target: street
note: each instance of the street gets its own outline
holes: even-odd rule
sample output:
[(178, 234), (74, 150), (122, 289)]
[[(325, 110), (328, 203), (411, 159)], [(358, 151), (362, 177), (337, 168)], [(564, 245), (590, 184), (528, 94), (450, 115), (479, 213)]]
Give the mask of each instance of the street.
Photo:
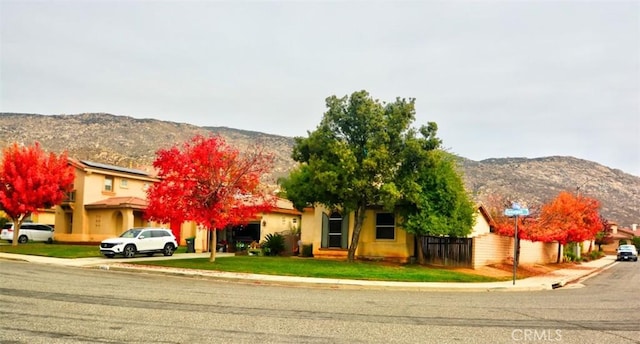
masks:
[(582, 283), (587, 287), (531, 292), (429, 292), (280, 286), (218, 281), (186, 277), (67, 267), (3, 260), (0, 264), (0, 343), (520, 343), (543, 342), (572, 343), (640, 343), (640, 263), (621, 262)]

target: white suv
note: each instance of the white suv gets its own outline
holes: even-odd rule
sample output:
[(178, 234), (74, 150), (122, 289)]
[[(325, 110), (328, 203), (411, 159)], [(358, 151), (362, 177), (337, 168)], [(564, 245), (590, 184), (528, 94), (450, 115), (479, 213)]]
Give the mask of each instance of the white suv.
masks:
[[(38, 241), (52, 243), (53, 241), (53, 236), (54, 228), (48, 225), (36, 223), (23, 223), (19, 229), (18, 243), (24, 244), (30, 241)], [(12, 244), (14, 232), (13, 223), (9, 222), (4, 225), (0, 233), (0, 239), (5, 240)]]
[(112, 258), (117, 254), (121, 254), (127, 258), (134, 257), (136, 253), (142, 253), (151, 256), (155, 253), (162, 253), (166, 256), (172, 256), (178, 245), (175, 237), (170, 230), (162, 228), (131, 228), (120, 235), (119, 237), (107, 239), (101, 242), (100, 247), (100, 252), (108, 258)]

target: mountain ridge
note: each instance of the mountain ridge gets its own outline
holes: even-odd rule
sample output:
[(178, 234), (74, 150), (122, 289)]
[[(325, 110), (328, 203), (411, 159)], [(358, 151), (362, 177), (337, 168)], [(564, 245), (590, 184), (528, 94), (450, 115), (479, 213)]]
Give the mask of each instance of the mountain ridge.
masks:
[[(234, 128), (210, 126), (202, 127), (189, 124), (147, 118), (141, 119), (104, 113), (86, 113), (71, 115), (49, 115), (10, 113), (0, 113), (0, 146), (5, 147), (13, 142), (29, 145), (38, 140), (44, 149), (58, 153), (66, 150), (71, 157), (126, 167), (142, 168), (151, 166), (157, 150), (187, 141), (195, 135), (220, 135), (229, 144), (243, 150), (248, 149), (254, 145), (261, 145), (275, 157), (274, 169), (269, 180), (274, 184), (278, 178), (286, 176), (296, 165), (291, 156), (295, 138)], [(627, 227), (634, 223), (640, 223), (640, 177), (588, 160), (567, 156), (552, 156), (531, 158), (521, 157), (489, 158), (478, 161), (460, 157), (459, 162), (468, 189), (477, 201), (482, 202), (492, 195), (499, 194), (513, 200), (518, 200), (531, 204), (539, 204), (549, 200), (562, 190), (577, 192), (599, 199), (602, 204), (602, 214), (610, 220)]]

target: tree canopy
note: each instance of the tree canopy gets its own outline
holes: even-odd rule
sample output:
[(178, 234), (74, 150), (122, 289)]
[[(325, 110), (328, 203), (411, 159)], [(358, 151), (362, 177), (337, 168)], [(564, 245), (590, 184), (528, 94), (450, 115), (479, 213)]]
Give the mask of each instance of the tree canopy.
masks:
[(215, 260), (215, 230), (221, 230), (230, 225), (246, 223), (262, 212), (272, 209), (276, 199), (261, 186), (261, 177), (272, 168), (273, 157), (261, 148), (248, 149), (243, 154), (237, 149), (228, 145), (221, 137), (211, 137), (195, 136), (190, 141), (168, 149), (158, 150), (154, 165), (159, 171), (160, 181), (152, 185), (147, 191), (149, 204), (145, 214), (149, 219), (167, 223), (174, 221), (192, 221), (212, 231), (211, 244), (211, 261)]
[(382, 205), (389, 209), (394, 207), (403, 196), (402, 186), (409, 185), (400, 179), (404, 164), (411, 164), (410, 155), (405, 154), (407, 143), (414, 140), (425, 149), (437, 149), (441, 141), (435, 137), (437, 126), (433, 122), (419, 130), (423, 136), (419, 142), (416, 137), (418, 132), (410, 126), (415, 118), (415, 99), (397, 98), (393, 103), (385, 103), (372, 98), (367, 91), (359, 91), (341, 98), (334, 96), (326, 98), (327, 110), (315, 131), (309, 133), (307, 138), (296, 137), (292, 157), (301, 164), (285, 179), (281, 183), (288, 197), (299, 208), (311, 204), (322, 204), (330, 208), (338, 208), (348, 213), (353, 212), (356, 220), (348, 253), (348, 260), (353, 262), (364, 218), (366, 207), (370, 205)]
[[(471, 233), (475, 222), (476, 206), (467, 192), (461, 174), (457, 168), (455, 156), (440, 150), (426, 150), (420, 149), (413, 151), (409, 150), (408, 154), (425, 155), (420, 159), (409, 159), (418, 165), (405, 171), (412, 174), (415, 178), (402, 178), (409, 186), (405, 187), (405, 199), (403, 213), (406, 218), (403, 224), (404, 229), (418, 237), (425, 236), (441, 236), (464, 237)], [(422, 245), (418, 245), (418, 256), (422, 263)]]
[(26, 218), (41, 209), (50, 208), (62, 202), (66, 193), (72, 189), (75, 176), (73, 168), (69, 165), (66, 151), (59, 155), (44, 152), (39, 143), (35, 142), (32, 146), (21, 146), (15, 143), (3, 149), (3, 158), (0, 167), (0, 206), (14, 224), (13, 241), (14, 246), (18, 244), (19, 228)]

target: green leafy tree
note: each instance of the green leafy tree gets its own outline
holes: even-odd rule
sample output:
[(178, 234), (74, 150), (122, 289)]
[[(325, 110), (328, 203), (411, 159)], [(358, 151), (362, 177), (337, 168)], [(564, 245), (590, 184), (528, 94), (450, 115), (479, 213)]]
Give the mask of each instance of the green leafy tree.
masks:
[[(397, 98), (393, 103), (384, 103), (374, 99), (365, 90), (340, 98), (333, 96), (326, 98), (327, 110), (315, 131), (309, 132), (306, 138), (296, 137), (292, 157), (301, 164), (281, 184), (288, 198), (299, 208), (311, 204), (322, 204), (330, 208), (339, 208), (348, 213), (353, 212), (355, 219), (353, 234), (348, 250), (348, 260), (353, 262), (358, 244), (367, 206), (377, 204), (391, 210), (402, 197), (397, 178), (403, 164), (405, 143), (416, 136), (417, 131), (409, 127), (415, 118), (415, 99), (405, 99)], [(438, 148), (440, 142), (435, 136), (437, 128), (434, 122), (420, 130), (432, 149)]]
[[(406, 152), (410, 157), (406, 160), (414, 162), (412, 166), (407, 164), (403, 171), (407, 176), (401, 179), (407, 182), (404, 187), (406, 199), (406, 204), (402, 207), (405, 220), (402, 225), (406, 231), (415, 235), (417, 240), (424, 236), (441, 236), (464, 237), (471, 233), (475, 220), (475, 205), (465, 188), (462, 176), (457, 167), (455, 156), (440, 150), (429, 150), (422, 147), (421, 140), (416, 140), (415, 144), (409, 146)], [(421, 244), (417, 244), (419, 263), (425, 263)], [(415, 178), (409, 178), (412, 174)]]

